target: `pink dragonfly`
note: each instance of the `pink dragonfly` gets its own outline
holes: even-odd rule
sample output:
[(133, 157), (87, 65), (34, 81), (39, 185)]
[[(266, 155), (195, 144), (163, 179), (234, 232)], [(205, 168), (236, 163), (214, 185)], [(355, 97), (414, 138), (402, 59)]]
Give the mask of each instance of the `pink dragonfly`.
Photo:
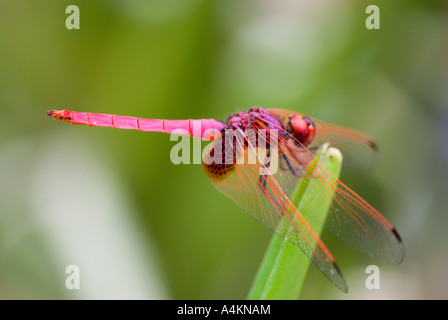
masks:
[[(231, 115), (224, 124), (213, 119), (187, 120), (164, 120), (146, 119), (105, 114), (83, 113), (71, 111), (49, 111), (48, 115), (56, 119), (73, 124), (169, 133), (179, 130), (187, 135), (207, 140), (213, 140), (205, 154), (202, 165), (206, 175), (215, 188), (233, 201), (250, 215), (276, 233), (299, 247), (330, 281), (342, 291), (347, 293), (347, 286), (333, 256), (313, 229), (312, 223), (322, 227), (359, 250), (371, 256), (393, 264), (400, 264), (404, 257), (404, 246), (400, 237), (393, 225), (374, 208), (334, 176), (314, 155), (313, 151), (326, 141), (340, 150), (351, 167), (363, 169), (372, 163), (377, 153), (377, 146), (369, 136), (353, 130), (325, 123), (293, 111), (274, 109), (252, 108), (247, 112), (241, 112)], [(236, 148), (229, 147), (229, 143), (237, 144), (243, 152), (243, 156), (248, 156), (254, 142), (245, 135), (236, 135), (230, 140), (224, 138), (226, 132), (238, 132), (251, 128), (257, 137), (262, 137), (267, 145), (275, 143), (271, 131), (277, 133), (278, 169), (275, 173), (269, 174), (270, 153), (266, 153), (265, 159), (254, 164), (243, 163), (238, 162)], [(327, 218), (320, 216), (314, 212), (300, 212), (290, 199), (301, 178), (306, 178), (320, 189), (316, 194), (316, 212), (320, 212), (317, 207), (325, 204), (331, 194), (332, 200)], [(314, 172), (310, 176), (308, 168), (313, 162)], [(210, 161), (211, 158), (226, 160), (220, 162)], [(222, 150), (221, 154), (216, 157), (215, 150)], [(264, 169), (264, 173), (260, 175), (260, 166)], [(215, 147), (220, 144), (221, 149)]]

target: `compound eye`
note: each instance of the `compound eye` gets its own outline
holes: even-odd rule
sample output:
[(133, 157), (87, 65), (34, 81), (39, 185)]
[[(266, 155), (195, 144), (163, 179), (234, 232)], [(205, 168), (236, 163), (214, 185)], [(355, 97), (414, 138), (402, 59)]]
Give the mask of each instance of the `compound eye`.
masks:
[(310, 118), (299, 115), (292, 115), (290, 118), (290, 124), (294, 135), (296, 139), (304, 145), (308, 145), (313, 139), (315, 135), (315, 126)]

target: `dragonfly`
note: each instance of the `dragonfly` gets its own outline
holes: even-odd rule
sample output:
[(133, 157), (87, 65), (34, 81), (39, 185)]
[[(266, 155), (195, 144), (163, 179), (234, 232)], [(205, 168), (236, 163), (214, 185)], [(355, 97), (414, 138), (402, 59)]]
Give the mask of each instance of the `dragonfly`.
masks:
[[(61, 110), (48, 111), (48, 115), (58, 120), (72, 124), (168, 133), (179, 133), (211, 142), (203, 155), (202, 166), (207, 178), (216, 189), (230, 199), (251, 216), (282, 237), (297, 246), (337, 288), (344, 292), (348, 291), (344, 278), (331, 253), (312, 226), (319, 226), (360, 251), (380, 260), (393, 264), (400, 264), (404, 258), (405, 252), (403, 242), (396, 228), (371, 205), (334, 176), (316, 156), (316, 151), (323, 143), (328, 143), (341, 151), (344, 156), (344, 163), (355, 169), (366, 169), (374, 163), (378, 152), (377, 144), (369, 135), (355, 130), (327, 123), (300, 113), (289, 110), (254, 107), (246, 111), (234, 113), (223, 122), (214, 119), (162, 120)], [(317, 187), (315, 209), (301, 212), (291, 199), (300, 179), (306, 179)], [(247, 157), (259, 145), (265, 149), (261, 156), (255, 153), (256, 163), (239, 162), (241, 157)], [(315, 213), (320, 211), (317, 207), (328, 202), (328, 197), (332, 197), (326, 217)], [(258, 138), (255, 142), (249, 135), (237, 134), (249, 131)], [(271, 168), (271, 162), (276, 159), (279, 165), (274, 172)], [(276, 157), (270, 151), (275, 143)], [(312, 163), (314, 169), (311, 174), (308, 169)], [(227, 133), (235, 133), (229, 140)]]

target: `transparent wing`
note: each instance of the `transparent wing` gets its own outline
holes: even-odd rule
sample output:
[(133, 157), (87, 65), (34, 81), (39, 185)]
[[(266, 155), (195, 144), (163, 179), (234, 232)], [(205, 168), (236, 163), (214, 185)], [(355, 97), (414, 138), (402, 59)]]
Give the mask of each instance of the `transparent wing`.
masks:
[[(354, 171), (359, 170), (366, 170), (374, 166), (378, 160), (379, 149), (373, 138), (366, 134), (358, 131), (340, 126), (329, 124), (312, 117), (313, 120), (316, 126), (316, 135), (312, 142), (308, 148), (313, 150), (326, 143), (339, 149), (344, 156), (344, 161), (343, 165), (344, 169), (349, 169)], [(269, 109), (267, 110), (282, 121), (284, 125), (288, 122), (288, 119), (291, 114), (301, 114), (295, 111), (280, 109)]]
[[(205, 172), (215, 188), (233, 201), (251, 216), (282, 237), (300, 248), (303, 252), (320, 270), (325, 276), (343, 292), (347, 292), (347, 287), (340, 271), (336, 264), (332, 255), (307, 221), (292, 202), (281, 186), (286, 183), (283, 179), (283, 172), (279, 169), (275, 175), (264, 175), (260, 178), (260, 170), (269, 171), (264, 159), (258, 159), (257, 164), (248, 164), (247, 159), (251, 150), (255, 150), (254, 146), (249, 142), (236, 138), (236, 144), (240, 146), (243, 151), (241, 156), (246, 158), (245, 163), (225, 166), (204, 165)], [(297, 184), (299, 179), (295, 178), (293, 183)]]
[(366, 170), (374, 166), (378, 160), (379, 149), (373, 138), (361, 132), (343, 127), (325, 123), (319, 120), (313, 119), (316, 125), (316, 130), (317, 134), (310, 146), (311, 150), (314, 146), (319, 146), (327, 142), (341, 151), (344, 156), (344, 162), (343, 167), (352, 170)]
[[(329, 213), (325, 220), (321, 216), (314, 214), (314, 210), (303, 211), (302, 214), (331, 233), (350, 244), (357, 249), (371, 256), (393, 264), (400, 264), (404, 257), (404, 246), (398, 233), (391, 223), (373, 207), (334, 176), (321, 162), (317, 161), (316, 168), (309, 182), (322, 191), (316, 195), (314, 208), (318, 208), (324, 199), (333, 194), (333, 200), (329, 209)], [(308, 149), (291, 139), (284, 139), (283, 144), (284, 156), (292, 169), (283, 171), (284, 175), (282, 188), (290, 193), (298, 174), (306, 174), (302, 168), (312, 161), (315, 157)]]
[[(373, 207), (334, 176), (321, 162), (317, 160), (310, 182), (320, 191), (315, 198), (315, 209), (325, 204), (325, 200), (332, 195), (333, 199), (326, 220), (317, 214), (318, 210), (301, 211), (303, 215), (323, 228), (351, 245), (357, 249), (371, 256), (393, 264), (400, 264), (404, 257), (404, 246), (398, 233), (391, 223)], [(316, 159), (313, 153), (288, 133), (284, 131), (279, 143), (279, 148), (283, 154), (282, 158), (289, 165), (283, 172), (281, 187), (287, 194), (291, 194), (298, 177), (306, 175), (306, 167)], [(318, 129), (327, 128), (321, 135), (320, 142), (325, 143), (322, 137), (326, 137), (330, 132), (334, 133), (340, 131), (339, 136), (342, 142), (342, 137), (353, 137), (344, 144), (333, 144), (340, 149), (346, 160), (343, 150), (349, 150), (348, 145), (353, 149), (354, 145), (365, 151), (366, 158), (372, 156), (375, 152), (368, 141), (373, 141), (367, 135), (345, 128), (324, 124), (317, 122)]]
[[(260, 169), (268, 170), (266, 163), (262, 158), (257, 164), (250, 164), (246, 161), (241, 164), (224, 165), (218, 166), (204, 164), (204, 170), (215, 188), (233, 201), (250, 215), (281, 236), (299, 247), (312, 262), (342, 291), (346, 290), (345, 282), (331, 254), (313, 230), (309, 221), (322, 227), (359, 250), (369, 255), (397, 265), (404, 259), (404, 246), (398, 233), (390, 222), (368, 203), (341, 182), (318, 160), (312, 152), (286, 132), (279, 134), (279, 168), (275, 174), (260, 177)], [(299, 212), (290, 199), (298, 183), (305, 178), (317, 189), (314, 199), (314, 206), (310, 206)], [(243, 155), (247, 157), (254, 145), (248, 139), (236, 139), (236, 143), (244, 151)], [(327, 204), (329, 198), (333, 198), (326, 218), (318, 214), (320, 207)], [(315, 166), (312, 176), (308, 175), (308, 168), (311, 163)], [(225, 151), (229, 147), (226, 142)]]

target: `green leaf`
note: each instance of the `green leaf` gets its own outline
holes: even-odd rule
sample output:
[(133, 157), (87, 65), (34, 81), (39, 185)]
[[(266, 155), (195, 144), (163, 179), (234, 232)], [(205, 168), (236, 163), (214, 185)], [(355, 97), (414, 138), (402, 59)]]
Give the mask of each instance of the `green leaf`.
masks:
[[(307, 275), (309, 268), (312, 263), (298, 247), (276, 234), (272, 237), (248, 295), (248, 299), (252, 300), (283, 299), (298, 299)], [(315, 196), (317, 192), (321, 192), (317, 184), (309, 184), (310, 179), (304, 178), (299, 180), (298, 184), (290, 199), (300, 212), (313, 212), (313, 207), (323, 211), (316, 213), (321, 216), (326, 216), (333, 197), (330, 195), (328, 199), (328, 205), (322, 205), (316, 206), (314, 202), (318, 197)], [(324, 164), (327, 169), (333, 173), (335, 182), (340, 173), (342, 162), (342, 156), (338, 149), (330, 148), (325, 144), (320, 149), (315, 160), (310, 165), (307, 170), (308, 176), (312, 176), (315, 169), (315, 165), (319, 159)], [(316, 233), (320, 236), (322, 232), (322, 228), (316, 226), (309, 221)]]

